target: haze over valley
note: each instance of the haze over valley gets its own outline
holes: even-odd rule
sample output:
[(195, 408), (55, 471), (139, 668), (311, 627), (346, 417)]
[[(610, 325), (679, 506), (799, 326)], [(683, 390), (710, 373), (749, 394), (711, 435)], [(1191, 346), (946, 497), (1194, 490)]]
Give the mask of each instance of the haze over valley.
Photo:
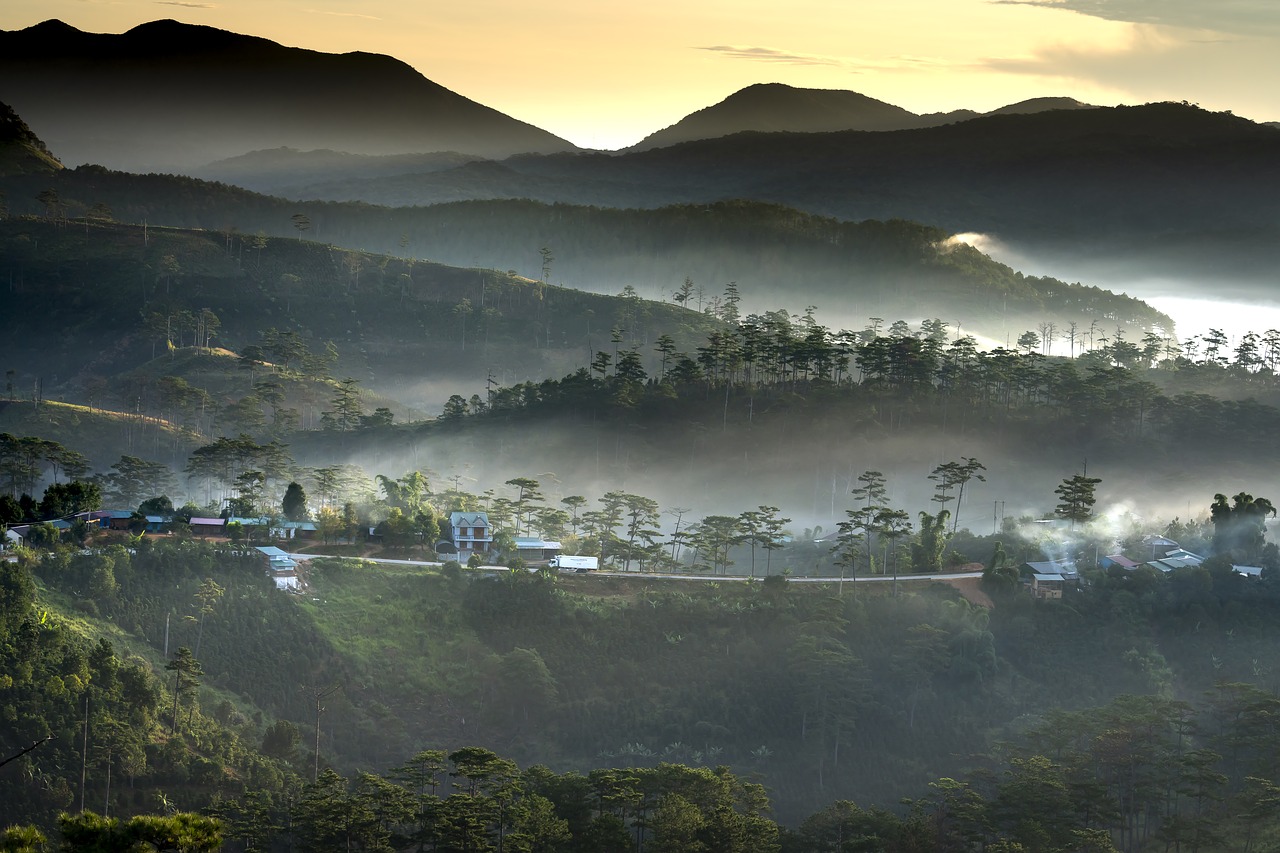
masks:
[(1191, 7), (1039, 0), (781, 11), (744, 6), (730, 23), (703, 2), (684, 10), (547, 7), (427, 12), (395, 0), (301, 10), (179, 3), (183, 21), (138, 18), (140, 6), (52, 3), (56, 20), (22, 2), (0, 14), (0, 794), (3, 849), (815, 853), (822, 851), (1254, 851), (1280, 845), (1280, 760), (1271, 720), (1280, 698), (1280, 549), (1273, 540), (1280, 487), (1280, 131), (1274, 94), (1253, 83), (1273, 65), (1280, 18), (1265, 4)]

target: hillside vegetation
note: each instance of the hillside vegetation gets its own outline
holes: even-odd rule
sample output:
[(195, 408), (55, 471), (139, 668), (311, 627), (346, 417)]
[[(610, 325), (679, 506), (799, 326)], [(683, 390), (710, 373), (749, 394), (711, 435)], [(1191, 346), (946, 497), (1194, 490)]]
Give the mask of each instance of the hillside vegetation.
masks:
[[(429, 383), (481, 384), (491, 370), (502, 383), (535, 378), (572, 366), (609, 341), (612, 328), (621, 328), (624, 341), (642, 346), (666, 334), (689, 345), (719, 321), (681, 307), (581, 292), (491, 270), (467, 269), (340, 249), (306, 240), (271, 238), (235, 232), (187, 231), (93, 221), (65, 224), (60, 219), (0, 221), (0, 274), (13, 282), (8, 304), (0, 319), (0, 360), (23, 391), (39, 378), (47, 396), (70, 389), (81, 399), (105, 381), (110, 392), (98, 390), (98, 404), (111, 396), (124, 411), (156, 402), (156, 382), (121, 375), (158, 356), (166, 356), (180, 377), (184, 367), (227, 374), (215, 389), (251, 387), (252, 373), (229, 354), (205, 356), (198, 368), (168, 348), (221, 344), (238, 351), (263, 343), (269, 329), (290, 339), (295, 359), (310, 351), (308, 375), (376, 377), (370, 384), (391, 392), (403, 405), (436, 408), (448, 393), (435, 398)], [(163, 358), (152, 368), (151, 379), (165, 369)]]
[[(903, 795), (991, 837), (1025, 837), (1036, 830), (1010, 817), (1010, 796), (1033, 781), (1070, 790), (1043, 831), (1101, 830), (1131, 851), (1158, 832), (1186, 831), (1177, 816), (1195, 815), (1207, 838), (1233, 831), (1255, 775), (1267, 779), (1274, 745), (1249, 741), (1276, 696), (1266, 651), (1275, 644), (1275, 585), (1203, 568), (1165, 579), (1153, 572), (1102, 574), (1058, 604), (995, 591), (995, 610), (978, 609), (939, 584), (890, 595), (888, 585), (843, 590), (772, 582), (693, 585), (635, 579), (561, 578), (517, 572), (495, 577), (327, 560), (313, 561), (302, 598), (272, 591), (257, 562), (216, 545), (147, 539), (132, 547), (81, 554), (58, 552), (0, 570), (9, 587), (26, 591), (6, 604), (5, 639), (32, 631), (77, 646), (59, 625), (80, 618), (92, 634), (103, 617), (152, 651), (131, 663), (127, 681), (152, 692), (139, 754), (109, 750), (109, 720), (132, 711), (93, 698), (87, 795), (121, 815), (145, 809), (147, 793), (162, 785), (175, 809), (216, 808), (238, 833), (252, 799), (300, 832), (316, 818), (296, 809), (318, 790), (300, 785), (314, 771), (309, 739), (318, 691), (323, 694), (320, 765), (387, 772), (426, 752), (481, 747), (524, 764), (545, 763), (556, 772), (705, 764), (763, 784), (780, 820), (794, 827), (837, 800), (855, 800), (890, 822)], [(66, 765), (78, 767), (78, 711), (86, 689), (105, 690), (111, 647), (98, 644), (89, 656), (89, 677), (71, 678), (76, 662), (38, 658), (42, 680), (5, 683), (10, 696), (61, 708), (58, 723), (23, 720), (30, 740), (53, 728)], [(1108, 776), (1109, 753), (1088, 736), (1102, 723), (1113, 743), (1130, 744), (1129, 769), (1180, 786), (1199, 767), (1214, 798), (1199, 805), (1193, 793), (1085, 796), (1075, 784), (1128, 784)], [(173, 620), (169, 643), (197, 651), (203, 685), (180, 696), (179, 737), (160, 735), (169, 715), (145, 672), (165, 640), (165, 614), (194, 618)], [(76, 770), (52, 772), (21, 796), (11, 817), (44, 821), (49, 806), (74, 800)], [(927, 784), (940, 777), (971, 803), (962, 819), (955, 797), (936, 801)], [(52, 589), (34, 610), (28, 570)], [(20, 760), (29, 768), (51, 768), (55, 754), (36, 752)], [(1274, 832), (1275, 814), (1258, 812), (1252, 832)], [(234, 744), (260, 744), (265, 757), (247, 748), (221, 773)], [(109, 768), (132, 781), (107, 790)], [(513, 796), (543, 790), (527, 776)], [(572, 820), (571, 802), (555, 802), (558, 818)], [(772, 847), (708, 846), (745, 853)], [(1091, 812), (1087, 802), (1115, 804)]]

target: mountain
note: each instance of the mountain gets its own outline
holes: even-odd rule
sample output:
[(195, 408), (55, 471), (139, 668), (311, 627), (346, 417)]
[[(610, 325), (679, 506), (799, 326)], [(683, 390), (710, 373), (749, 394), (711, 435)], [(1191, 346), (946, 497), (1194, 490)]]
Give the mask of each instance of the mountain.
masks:
[[(122, 221), (214, 230), (237, 242), (245, 234), (297, 238), (294, 216), (304, 217), (305, 236), (313, 240), (467, 267), (485, 267), (605, 295), (631, 289), (647, 299), (668, 300), (687, 277), (705, 294), (698, 307), (713, 303), (728, 282), (737, 282), (745, 311), (821, 309), (822, 322), (858, 328), (871, 316), (908, 319), (937, 316), (1002, 342), (1008, 332), (1051, 320), (1062, 326), (1104, 316), (1135, 331), (1155, 326), (1170, 329), (1170, 320), (1136, 299), (1052, 280), (1027, 277), (950, 238), (949, 231), (904, 221), (852, 223), (759, 202), (724, 202), (627, 211), (516, 200), (473, 201), (414, 208), (379, 207), (361, 203), (293, 202), (184, 177), (114, 173), (95, 166), (61, 172), (55, 179), (22, 177), (0, 180), (14, 214), (36, 215), (45, 212), (37, 197), (52, 188), (66, 216), (100, 218), (103, 211)], [(479, 182), (489, 170), (509, 171), (504, 163), (483, 162), (464, 167)], [(554, 180), (515, 175), (528, 183), (554, 188)], [(464, 296), (478, 304), (477, 294), (459, 293), (448, 298), (451, 306)], [(548, 248), (554, 259), (544, 272), (541, 249)], [(401, 321), (404, 308), (393, 303), (386, 308)], [(282, 269), (264, 279), (267, 284), (294, 270)], [(14, 275), (31, 277), (19, 264)], [(589, 182), (578, 189), (601, 190)], [(392, 361), (379, 369), (399, 369)]]
[(44, 143), (8, 104), (0, 102), (0, 175), (40, 174), (53, 172), (63, 168)]
[(1148, 238), (1199, 230), (1223, 230), (1277, 221), (1280, 203), (1271, 189), (1280, 178), (1280, 133), (1244, 119), (1172, 102), (1140, 106), (993, 115), (944, 126), (883, 132), (742, 133), (630, 154), (520, 155), (505, 159), (497, 169), (478, 163), (390, 182), (380, 179), (346, 181), (321, 197), (405, 205), (457, 200), (464, 191), (476, 198), (519, 198), (614, 207), (645, 207), (751, 198), (847, 220), (900, 218), (929, 223), (956, 232), (990, 232), (1013, 237)]
[[(718, 103), (691, 114), (675, 124), (652, 134), (627, 150), (633, 152), (650, 150), (689, 141), (727, 136), (744, 131), (810, 133), (852, 130), (883, 131), (937, 126), (978, 117), (982, 113), (966, 110), (921, 115), (852, 91), (797, 88), (777, 83), (748, 86)], [(992, 111), (988, 115), (1037, 112), (1050, 110), (1091, 108), (1073, 99), (1060, 97), (1048, 97), (1029, 100)]]
[(146, 23), (119, 35), (82, 32), (56, 19), (20, 31), (0, 31), (0, 99), (12, 105), (68, 164), (91, 162), (134, 171), (186, 171), (248, 151), (281, 147), (334, 149), (364, 156), (450, 150), (485, 157), (503, 157), (514, 153), (572, 151), (573, 144), (472, 101), (429, 80), (407, 64), (387, 56), (358, 52), (337, 55), (283, 46), (269, 40), (167, 20)]
[[(1026, 276), (957, 241), (947, 231), (907, 221), (845, 222), (767, 203), (743, 201), (624, 210), (516, 200), (470, 201), (422, 208), (377, 207), (361, 203), (290, 202), (222, 184), (169, 175), (135, 175), (85, 165), (56, 174), (0, 176), (0, 185), (15, 215), (82, 218), (103, 227), (114, 221), (216, 230), (227, 245), (266, 242), (268, 236), (301, 237), (469, 268), (504, 269), (511, 280), (547, 281), (598, 294), (628, 293), (664, 302), (689, 278), (695, 282), (686, 307), (714, 305), (725, 282), (734, 282), (746, 311), (797, 310), (810, 305), (821, 306), (823, 323), (856, 328), (870, 316), (909, 319), (941, 317), (999, 342), (1016, 326), (1108, 320), (1139, 334), (1151, 328), (1173, 329), (1170, 319), (1139, 300), (1094, 288)], [(102, 283), (119, 263), (109, 244), (137, 242), (128, 229), (62, 248), (46, 286), (54, 289), (73, 270), (95, 268)], [(555, 192), (557, 179), (515, 173), (506, 162), (481, 161), (421, 177), (470, 175), (473, 186), (457, 185), (465, 193), (498, 177)], [(27, 242), (19, 238), (9, 246), (15, 263), (8, 268), (22, 291), (35, 278)], [(85, 316), (93, 317), (83, 334), (110, 333), (111, 324), (100, 321), (120, 303), (112, 299), (94, 312), (68, 315), (68, 329)], [(141, 268), (119, 272), (122, 287), (135, 276), (157, 276), (165, 258), (153, 249)], [(300, 276), (312, 290), (328, 288), (327, 304), (343, 290), (339, 282), (322, 285), (334, 273), (313, 270)], [(262, 275), (259, 286), (272, 295), (283, 276), (299, 275), (297, 261)], [(587, 181), (573, 184), (585, 194), (629, 191), (629, 185)], [(384, 332), (406, 318), (401, 289), (398, 303), (385, 306), (397, 318), (375, 322)], [(272, 316), (278, 294), (248, 312), (254, 323)], [(445, 298), (451, 307), (464, 297), (485, 308), (483, 297), (463, 289)], [(260, 252), (253, 273), (220, 269), (214, 277), (259, 276)], [(512, 367), (529, 367), (515, 347), (504, 356)], [(332, 322), (309, 315), (301, 324), (315, 331)], [(458, 356), (447, 346), (431, 363), (444, 365)], [(217, 310), (242, 311), (246, 301), (238, 297)], [(339, 319), (331, 333), (350, 334), (349, 320)], [(399, 373), (402, 365), (392, 358), (379, 371)], [(379, 278), (399, 259), (378, 260)], [(14, 329), (15, 339), (34, 330), (25, 325)], [(48, 193), (57, 199), (56, 209), (45, 202)], [(50, 247), (48, 235), (33, 244)], [(111, 351), (105, 342), (95, 352)]]
[(1076, 100), (1068, 97), (1042, 97), (1025, 100), (990, 111), (984, 115), (1030, 114), (1056, 110), (1069, 110), (1096, 109), (1097, 107)]
[(1280, 136), (1273, 127), (1177, 102), (1138, 106), (992, 115), (935, 127), (880, 132), (780, 133), (747, 132), (634, 153), (514, 156), (482, 175), (469, 168), (406, 177), (398, 182), (346, 181), (339, 187), (312, 186), (315, 197), (419, 205), (465, 198), (520, 198), (619, 208), (708, 203), (730, 199), (757, 199), (843, 220), (902, 219), (929, 223), (953, 232), (992, 235), (1025, 257), (1034, 253), (1059, 277), (1091, 280), (1122, 290), (1141, 280), (1213, 278), (1228, 297), (1275, 299), (1270, 271), (1280, 264), (1280, 200), (1272, 190), (1280, 180)]

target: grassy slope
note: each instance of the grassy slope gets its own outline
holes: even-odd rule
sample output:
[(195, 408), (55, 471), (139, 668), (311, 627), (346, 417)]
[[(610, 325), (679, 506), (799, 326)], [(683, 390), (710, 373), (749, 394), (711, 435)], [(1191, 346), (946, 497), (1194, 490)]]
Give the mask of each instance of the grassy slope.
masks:
[(191, 450), (204, 442), (198, 435), (180, 426), (162, 419), (55, 401), (43, 401), (38, 406), (28, 401), (0, 401), (0, 431), (19, 436), (34, 436), (59, 442), (66, 447), (83, 453), (97, 470), (104, 470), (125, 454), (163, 461), (181, 468)]

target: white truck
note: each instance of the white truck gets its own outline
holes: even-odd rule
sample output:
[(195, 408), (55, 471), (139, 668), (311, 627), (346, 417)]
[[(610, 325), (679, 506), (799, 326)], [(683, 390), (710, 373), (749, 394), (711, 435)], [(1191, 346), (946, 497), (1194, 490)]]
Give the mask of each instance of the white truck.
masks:
[(599, 558), (592, 556), (582, 556), (560, 555), (551, 560), (549, 564), (553, 568), (563, 571), (585, 572), (599, 570)]

